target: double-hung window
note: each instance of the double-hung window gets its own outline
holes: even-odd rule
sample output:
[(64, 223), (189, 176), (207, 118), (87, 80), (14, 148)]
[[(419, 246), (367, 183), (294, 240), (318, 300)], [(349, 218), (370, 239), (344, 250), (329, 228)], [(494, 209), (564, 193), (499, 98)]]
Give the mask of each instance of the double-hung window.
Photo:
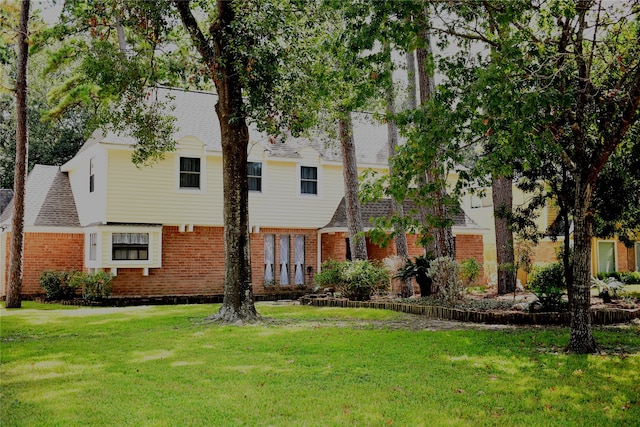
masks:
[(318, 172), (317, 167), (311, 167), (301, 166), (300, 172), (301, 180), (301, 194), (307, 194), (318, 195)]
[(112, 258), (114, 261), (119, 260), (149, 260), (149, 233), (112, 233)]
[(181, 189), (201, 189), (201, 159), (193, 157), (180, 157), (180, 170), (179, 185)]
[(249, 191), (262, 192), (262, 162), (247, 162), (247, 169), (248, 187)]

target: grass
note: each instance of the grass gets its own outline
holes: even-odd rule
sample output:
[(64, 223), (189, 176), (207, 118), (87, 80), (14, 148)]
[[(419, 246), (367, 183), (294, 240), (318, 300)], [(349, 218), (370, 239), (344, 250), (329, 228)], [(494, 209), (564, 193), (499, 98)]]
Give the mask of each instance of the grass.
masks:
[(267, 320), (261, 324), (242, 327), (203, 323), (203, 319), (218, 308), (214, 305), (134, 307), (112, 309), (98, 308), (42, 310), (43, 306), (30, 303), (23, 309), (0, 311), (1, 341), (0, 368), (1, 390), (0, 426), (72, 426), (127, 425), (162, 426), (239, 425), (362, 426), (408, 425), (497, 426), (637, 425), (640, 415), (640, 327), (595, 329), (596, 338), (607, 354), (584, 356), (564, 354), (561, 349), (568, 343), (568, 331), (564, 328), (522, 328), (487, 330), (473, 329), (433, 331), (398, 328), (424, 319), (382, 310), (319, 308), (259, 304), (259, 311)]

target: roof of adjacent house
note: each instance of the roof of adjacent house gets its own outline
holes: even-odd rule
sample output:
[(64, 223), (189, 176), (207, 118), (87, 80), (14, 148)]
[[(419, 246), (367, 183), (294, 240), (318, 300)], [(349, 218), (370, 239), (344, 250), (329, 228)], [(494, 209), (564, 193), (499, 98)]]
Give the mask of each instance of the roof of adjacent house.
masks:
[[(168, 103), (172, 108), (168, 113), (176, 118), (175, 124), (177, 128), (174, 137), (176, 141), (187, 136), (193, 136), (203, 141), (209, 151), (221, 151), (221, 135), (219, 123), (215, 111), (215, 105), (218, 98), (214, 93), (165, 88), (154, 88), (150, 93), (150, 99)], [(269, 135), (259, 132), (254, 126), (250, 126), (250, 146), (259, 146), (268, 151), (271, 156), (290, 158), (300, 157), (300, 150), (309, 147), (315, 149), (324, 160), (341, 161), (340, 145), (336, 139), (320, 133), (315, 136), (300, 138), (289, 137), (284, 139), (278, 138), (276, 142)], [(356, 146), (357, 161), (366, 164), (386, 164), (388, 155), (386, 126), (375, 122), (369, 115), (361, 113), (353, 113), (354, 142)], [(135, 139), (127, 135), (97, 130), (78, 152), (79, 153), (100, 142), (128, 145), (134, 145)]]
[[(382, 217), (390, 217), (393, 213), (393, 209), (391, 199), (382, 199), (382, 200), (365, 203), (361, 205), (361, 213), (363, 222), (366, 227), (372, 227), (375, 225), (372, 219)], [(345, 198), (343, 197), (336, 210), (330, 222), (322, 228), (347, 228), (346, 205)], [(469, 218), (461, 208), (453, 214), (454, 227), (475, 228), (479, 229), (483, 228)], [(411, 200), (406, 200), (403, 204), (404, 212), (416, 211), (417, 205)]]
[[(25, 203), (24, 226), (45, 226), (76, 227), (80, 226), (75, 202), (67, 174), (60, 171), (59, 166), (50, 166), (36, 165), (27, 177)], [(13, 199), (0, 216), (0, 223), (8, 225), (11, 221), (13, 210)]]
[(0, 216), (4, 211), (4, 210), (8, 205), (12, 199), (13, 197), (13, 191), (10, 189), (4, 189), (0, 188)]

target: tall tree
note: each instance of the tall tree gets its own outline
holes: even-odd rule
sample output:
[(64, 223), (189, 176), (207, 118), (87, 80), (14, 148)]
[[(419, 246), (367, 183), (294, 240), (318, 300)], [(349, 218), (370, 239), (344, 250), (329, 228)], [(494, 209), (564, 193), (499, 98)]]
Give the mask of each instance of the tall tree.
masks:
[[(497, 47), (483, 70), (476, 68), (472, 73), (478, 73), (475, 86), (467, 86), (461, 92), (459, 108), (470, 108), (466, 103), (482, 97), (490, 102), (487, 108), (477, 108), (477, 120), (468, 127), (472, 130), (493, 135), (496, 142), (507, 141), (520, 153), (510, 158), (519, 160), (522, 171), (541, 170), (540, 165), (551, 159), (562, 166), (553, 169), (560, 172), (566, 171), (566, 178), (557, 179), (563, 189), (570, 188), (571, 211), (574, 223), (573, 241), (574, 247), (571, 281), (568, 285), (571, 310), (571, 331), (568, 349), (573, 352), (588, 353), (596, 351), (597, 347), (591, 331), (590, 306), (591, 246), (595, 213), (594, 192), (602, 172), (613, 154), (625, 144), (627, 133), (637, 124), (640, 99), (639, 31), (638, 22), (640, 8), (636, 2), (609, 3), (596, 0), (554, 1), (531, 0), (519, 2), (484, 2), (486, 9), (482, 12), (491, 15), (504, 25), (505, 31), (498, 31), (498, 39), (486, 28), (471, 35), (464, 35)], [(544, 179), (544, 175), (540, 174), (531, 180)], [(464, 71), (457, 70), (457, 75), (465, 75)], [(476, 22), (465, 15), (469, 22)]]
[[(436, 145), (434, 149), (434, 157), (425, 171), (423, 185), (432, 188), (430, 204), (428, 203), (426, 212), (432, 238), (430, 244), (433, 254), (437, 257), (448, 257), (455, 258), (455, 249), (448, 208), (446, 189), (446, 173), (443, 166), (440, 162), (442, 149)], [(423, 27), (419, 34), (420, 44), (416, 50), (418, 81), (421, 107), (426, 109), (435, 92), (434, 72), (432, 67), (433, 61), (430, 29), (431, 25), (428, 6), (425, 6), (415, 19)]]
[[(152, 2), (141, 0), (101, 3), (95, 8), (87, 8), (83, 0), (65, 2), (67, 15), (75, 25), (59, 27), (53, 34), (59, 37), (79, 32), (90, 36), (90, 43), (85, 36), (76, 38), (71, 43), (76, 51), (83, 48), (87, 54), (81, 58), (80, 69), (84, 77), (77, 77), (68, 88), (81, 97), (88, 93), (106, 99), (120, 101), (120, 109), (107, 109), (106, 121), (116, 122), (116, 130), (127, 131), (138, 139), (134, 160), (141, 162), (161, 157), (162, 151), (173, 148), (171, 120), (159, 121), (159, 107), (144, 102), (148, 86), (160, 83), (172, 85), (187, 81), (191, 84), (213, 82), (218, 96), (215, 112), (220, 124), (223, 162), (225, 260), (224, 300), (221, 309), (211, 318), (226, 322), (252, 321), (258, 317), (254, 306), (251, 279), (248, 215), (247, 155), (249, 134), (247, 120), (255, 120), (261, 130), (275, 131), (282, 122), (294, 130), (305, 113), (292, 106), (296, 94), (282, 89), (291, 85), (277, 85), (284, 79), (296, 79), (295, 64), (288, 59), (289, 55), (296, 55), (295, 43), (302, 39), (301, 33), (311, 27), (310, 18), (302, 9), (307, 4), (291, 2), (219, 1), (214, 3), (179, 0)], [(73, 51), (68, 48), (53, 58), (60, 61), (72, 55)], [(126, 35), (128, 48), (122, 42), (122, 31)], [(151, 119), (157, 124), (153, 127), (145, 126)], [(284, 108), (280, 102), (286, 102), (289, 108)], [(130, 113), (143, 110), (143, 115)], [(77, 102), (68, 98), (67, 103)]]
[(12, 220), (8, 286), (6, 297), (6, 308), (21, 308), (22, 269), (24, 238), (24, 222), (25, 194), (28, 152), (28, 144), (27, 121), (28, 116), (27, 107), (27, 73), (29, 46), (28, 41), (29, 37), (28, 28), (30, 9), (30, 0), (22, 0), (18, 33), (18, 44), (17, 69), (15, 90), (16, 96), (16, 156), (14, 182), (13, 213)]

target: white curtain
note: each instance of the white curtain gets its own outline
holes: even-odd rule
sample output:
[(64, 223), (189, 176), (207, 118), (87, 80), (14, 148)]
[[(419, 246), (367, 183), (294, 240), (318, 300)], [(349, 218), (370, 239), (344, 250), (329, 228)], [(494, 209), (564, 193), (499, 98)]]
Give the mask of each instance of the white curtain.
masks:
[(265, 265), (264, 278), (264, 282), (267, 284), (272, 284), (274, 281), (274, 274), (275, 252), (274, 242), (275, 243), (274, 235), (270, 234), (264, 235), (264, 261)]
[(290, 244), (288, 235), (281, 235), (280, 238), (280, 285), (289, 285), (289, 246)]
[(304, 235), (296, 235), (294, 244), (295, 258), (295, 270), (294, 285), (304, 285), (305, 283), (304, 271), (305, 253), (305, 242)]

